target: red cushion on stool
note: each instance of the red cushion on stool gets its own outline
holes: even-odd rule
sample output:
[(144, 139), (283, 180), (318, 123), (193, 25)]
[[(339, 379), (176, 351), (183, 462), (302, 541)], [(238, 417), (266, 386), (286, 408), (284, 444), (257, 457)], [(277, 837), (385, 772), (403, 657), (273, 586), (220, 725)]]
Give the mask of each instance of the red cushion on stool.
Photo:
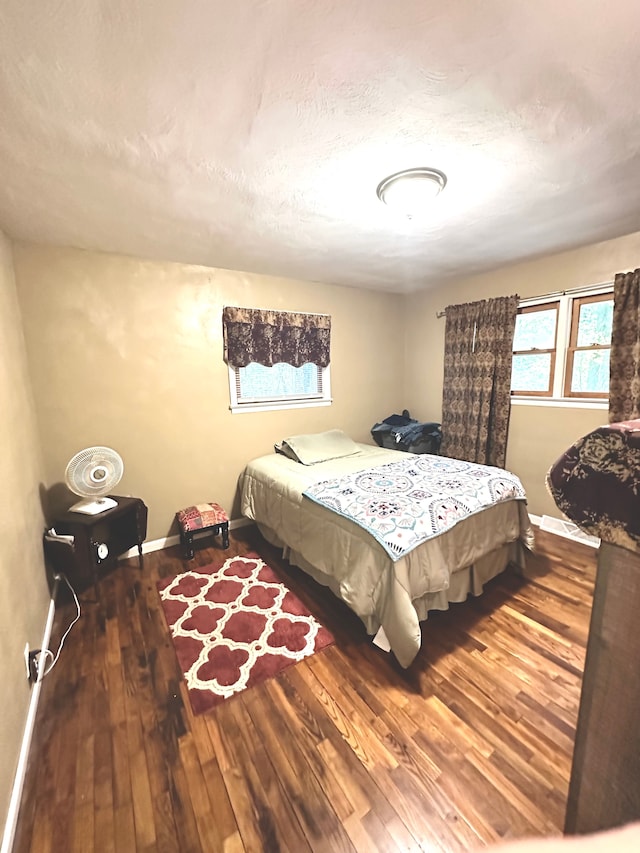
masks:
[(183, 531), (191, 531), (198, 530), (214, 526), (228, 521), (228, 516), (222, 507), (216, 503), (205, 503), (191, 506), (177, 512), (176, 517), (179, 524)]

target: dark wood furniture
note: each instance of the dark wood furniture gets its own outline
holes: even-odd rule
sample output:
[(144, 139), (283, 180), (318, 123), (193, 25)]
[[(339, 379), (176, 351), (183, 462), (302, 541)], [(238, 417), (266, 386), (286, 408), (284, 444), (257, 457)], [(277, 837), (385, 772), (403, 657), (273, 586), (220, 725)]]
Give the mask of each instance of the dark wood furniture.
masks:
[(80, 592), (95, 583), (99, 578), (116, 565), (118, 557), (132, 547), (137, 546), (140, 564), (142, 568), (142, 544), (146, 537), (148, 509), (140, 498), (111, 496), (118, 502), (118, 506), (95, 515), (90, 515), (69, 511), (54, 519), (52, 526), (58, 534), (70, 535), (74, 537), (73, 547), (51, 542), (45, 538), (45, 555), (53, 571), (64, 573), (76, 591)]
[(194, 536), (201, 534), (221, 535), (223, 548), (227, 549), (229, 545), (229, 519), (221, 505), (215, 502), (211, 502), (190, 506), (176, 513), (176, 519), (180, 532), (180, 537), (184, 560), (190, 560), (194, 558)]
[(189, 560), (194, 559), (194, 537), (200, 534), (215, 535), (213, 536), (221, 535), (222, 548), (227, 549), (229, 546), (229, 520), (197, 530), (180, 530), (181, 545), (184, 559)]
[(640, 818), (640, 678), (639, 674), (640, 648), (640, 554), (604, 542), (600, 548), (593, 606), (586, 658), (565, 824), (566, 833), (586, 833), (618, 826)]

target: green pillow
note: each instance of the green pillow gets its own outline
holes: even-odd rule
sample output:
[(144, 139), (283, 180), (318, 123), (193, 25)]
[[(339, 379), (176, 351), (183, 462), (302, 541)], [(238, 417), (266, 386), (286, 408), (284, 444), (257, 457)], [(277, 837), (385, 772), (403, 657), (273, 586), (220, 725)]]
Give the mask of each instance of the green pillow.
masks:
[(361, 451), (355, 442), (341, 430), (333, 429), (322, 433), (297, 435), (287, 438), (275, 446), (277, 452), (281, 453), (305, 465), (310, 465), (336, 458), (352, 455)]

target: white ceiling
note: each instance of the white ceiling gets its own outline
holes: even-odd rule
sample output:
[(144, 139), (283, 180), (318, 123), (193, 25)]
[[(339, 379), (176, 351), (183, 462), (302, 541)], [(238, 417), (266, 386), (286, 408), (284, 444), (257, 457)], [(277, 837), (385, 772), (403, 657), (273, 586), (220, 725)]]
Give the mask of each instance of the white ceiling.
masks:
[[(634, 0), (240, 0), (0, 0), (0, 228), (19, 239), (399, 292), (435, 286), (450, 276), (490, 269), (520, 259), (640, 231), (639, 7)], [(387, 174), (411, 166), (430, 166), (445, 171), (449, 182), (425, 218), (409, 220), (394, 214), (376, 199), (376, 185)]]

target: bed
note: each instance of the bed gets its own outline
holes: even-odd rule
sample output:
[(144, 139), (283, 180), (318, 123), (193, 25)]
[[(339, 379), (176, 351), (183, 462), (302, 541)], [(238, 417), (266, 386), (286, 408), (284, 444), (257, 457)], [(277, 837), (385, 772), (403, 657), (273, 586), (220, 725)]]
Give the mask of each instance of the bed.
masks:
[[(265, 539), (282, 550), (285, 558), (328, 587), (360, 617), (369, 635), (383, 637), (403, 668), (409, 667), (419, 650), (421, 640), (420, 621), (426, 619), (430, 610), (447, 610), (450, 603), (464, 601), (469, 594), (480, 595), (485, 584), (511, 564), (523, 569), (525, 549), (532, 546), (533, 537), (524, 496), (501, 500), (456, 522), (448, 529), (406, 550), (391, 548), (359, 523), (310, 497), (315, 492), (360, 478), (373, 472), (396, 470), (399, 462), (418, 464), (427, 457), (356, 443), (345, 436), (337, 444), (345, 451), (330, 459), (331, 453), (319, 453), (296, 456), (301, 436), (276, 445), (277, 452), (250, 461), (241, 477), (241, 509), (244, 516), (254, 520)], [(454, 467), (467, 464), (449, 460)], [(436, 457), (445, 466), (446, 458)], [(331, 444), (335, 448), (335, 430)]]

